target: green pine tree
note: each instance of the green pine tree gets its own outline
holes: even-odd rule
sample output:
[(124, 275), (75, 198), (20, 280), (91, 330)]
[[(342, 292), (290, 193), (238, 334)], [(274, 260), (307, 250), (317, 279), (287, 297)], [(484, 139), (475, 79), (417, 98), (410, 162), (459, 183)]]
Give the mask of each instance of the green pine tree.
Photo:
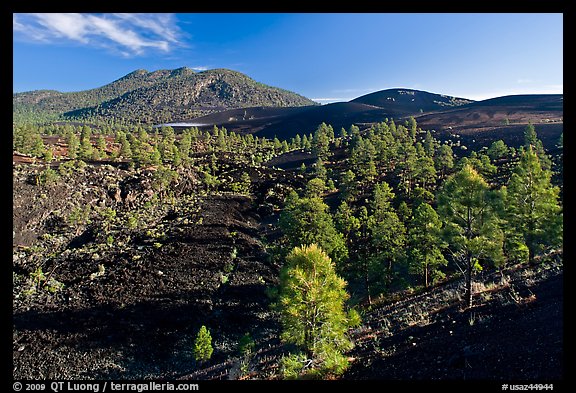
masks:
[(443, 178), (453, 169), (454, 165), (454, 155), (452, 149), (449, 145), (444, 144), (436, 151), (435, 162), (436, 167), (440, 172), (441, 177)]
[(518, 163), (510, 179), (505, 193), (506, 199), (508, 227), (519, 235), (528, 248), (529, 252), (529, 260), (532, 261), (537, 252), (546, 248), (560, 245), (562, 241), (562, 209), (558, 202), (559, 188), (551, 185), (551, 172), (542, 168), (538, 157), (530, 145), (521, 155)]
[(447, 265), (447, 261), (441, 251), (445, 244), (442, 240), (441, 235), (441, 229), (442, 223), (434, 209), (427, 203), (421, 203), (414, 211), (409, 232), (410, 268), (412, 272), (424, 278), (424, 284), (427, 288), (432, 282), (445, 276), (441, 271), (440, 268)]
[(438, 211), (445, 225), (445, 235), (450, 246), (454, 262), (458, 265), (464, 274), (465, 282), (465, 301), (467, 306), (472, 307), (472, 283), (475, 272), (482, 269), (480, 261), (487, 259), (491, 260), (496, 264), (501, 263), (504, 258), (503, 253), (503, 233), (500, 228), (496, 205), (498, 193), (491, 191), (488, 185), (481, 175), (467, 163), (461, 170), (448, 178), (438, 196)]
[(280, 216), (279, 222), (280, 228), (284, 235), (282, 240), (288, 250), (303, 244), (310, 244), (314, 243), (326, 251), (337, 264), (345, 260), (348, 256), (348, 252), (343, 235), (336, 230), (332, 217), (328, 210), (328, 206), (319, 197), (305, 198), (300, 198), (293, 190), (286, 199), (285, 207)]
[[(371, 202), (371, 206), (373, 213), (369, 218), (369, 229), (372, 235), (371, 240), (372, 247), (368, 275), (367, 281), (371, 281), (376, 283), (378, 287), (389, 288), (394, 278), (394, 264), (402, 260), (405, 249), (406, 235), (405, 226), (398, 216), (391, 203), (394, 197), (392, 190), (385, 181), (375, 186), (373, 198)], [(367, 288), (368, 301), (371, 302), (371, 294), (369, 289)]]
[(347, 333), (353, 322), (358, 323), (357, 318), (353, 318), (345, 309), (345, 301), (350, 297), (346, 291), (346, 282), (336, 274), (334, 264), (330, 258), (321, 248), (314, 244), (294, 248), (288, 255), (284, 266), (281, 271), (278, 307), (283, 328), (281, 337), (284, 342), (296, 345), (310, 361), (312, 369), (318, 370), (321, 374), (326, 373), (340, 374), (347, 368), (348, 362), (343, 353), (354, 346)]
[(330, 143), (330, 134), (333, 135), (333, 130), (331, 134), (329, 126), (322, 122), (318, 127), (314, 134), (311, 145), (313, 154), (317, 156), (319, 160), (325, 161), (330, 155), (329, 145)]
[(210, 333), (206, 326), (202, 325), (194, 341), (193, 355), (196, 361), (201, 364), (207, 361), (211, 358), (213, 351), (212, 342), (212, 338)]
[(509, 150), (508, 147), (503, 140), (497, 140), (492, 143), (487, 152), (488, 156), (494, 161), (500, 159), (504, 157), (508, 154)]
[(68, 153), (67, 151), (68, 158), (72, 159), (76, 159), (78, 155), (79, 143), (79, 142), (78, 138), (74, 132), (71, 132), (67, 140), (67, 145)]

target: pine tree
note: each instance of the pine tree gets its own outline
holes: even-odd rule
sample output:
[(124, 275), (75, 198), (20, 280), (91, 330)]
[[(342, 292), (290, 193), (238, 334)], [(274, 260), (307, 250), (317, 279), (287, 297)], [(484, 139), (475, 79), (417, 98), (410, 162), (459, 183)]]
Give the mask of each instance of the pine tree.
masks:
[(327, 252), (336, 263), (340, 263), (346, 259), (349, 254), (344, 241), (343, 235), (336, 230), (332, 217), (328, 211), (328, 207), (321, 199), (316, 197), (310, 198), (300, 198), (293, 190), (288, 196), (286, 200), (285, 207), (280, 216), (279, 222), (280, 228), (284, 234), (283, 241), (287, 248), (290, 249), (302, 244), (310, 244), (314, 243)]
[(348, 170), (341, 175), (340, 189), (340, 194), (341, 200), (345, 201), (349, 203), (355, 201), (357, 197), (358, 193), (356, 178), (355, 174), (352, 170)]
[(140, 128), (138, 134), (138, 139), (143, 143), (148, 143), (149, 137), (148, 133), (142, 128)]
[(428, 287), (432, 281), (444, 277), (444, 275), (440, 270), (440, 266), (447, 266), (447, 261), (441, 251), (445, 244), (441, 238), (441, 229), (442, 223), (434, 209), (427, 203), (421, 203), (415, 210), (411, 223), (409, 233), (410, 267), (411, 271), (423, 277), (425, 287)]
[(558, 202), (559, 188), (551, 185), (551, 172), (542, 168), (538, 157), (530, 145), (521, 155), (518, 163), (509, 181), (506, 191), (507, 218), (510, 230), (519, 234), (529, 250), (529, 258), (531, 262), (538, 251), (547, 247), (560, 245), (562, 241), (562, 210)]
[(346, 291), (346, 282), (335, 273), (335, 267), (329, 256), (319, 247), (315, 243), (294, 248), (286, 258), (286, 262), (281, 271), (278, 307), (283, 328), (281, 337), (284, 342), (295, 344), (312, 363), (312, 368), (319, 369), (321, 373), (329, 372), (336, 374), (342, 373), (348, 366), (347, 359), (342, 354), (353, 347), (353, 343), (347, 335), (352, 319), (345, 309), (345, 302), (349, 297)]
[[(384, 288), (389, 288), (394, 278), (394, 264), (402, 259), (406, 239), (405, 235), (406, 231), (404, 224), (399, 218), (391, 203), (394, 197), (392, 190), (385, 181), (375, 186), (371, 207), (373, 212), (369, 219), (369, 229), (372, 234), (371, 244), (373, 248), (372, 250), (370, 272), (368, 272), (371, 277), (378, 277), (377, 284), (383, 284)], [(367, 293), (370, 301), (371, 294)]]
[(44, 153), (44, 157), (43, 155), (44, 160), (48, 163), (52, 161), (53, 159), (53, 153), (52, 148), (48, 147), (47, 147)]
[(150, 161), (152, 165), (160, 165), (162, 162), (162, 157), (160, 152), (158, 148), (158, 145), (154, 145), (153, 149), (150, 155)]
[(80, 140), (89, 139), (90, 139), (92, 132), (91, 128), (89, 126), (85, 125), (81, 128)]
[(191, 132), (189, 130), (185, 130), (183, 134), (178, 145), (178, 147), (181, 159), (185, 162), (188, 161), (192, 140)]
[(196, 361), (202, 364), (210, 359), (213, 353), (212, 340), (211, 334), (204, 324), (202, 325), (198, 332), (194, 342), (193, 354)]
[(335, 225), (339, 232), (343, 234), (346, 239), (349, 239), (350, 235), (356, 231), (360, 229), (360, 221), (354, 215), (352, 210), (346, 201), (342, 201), (337, 210), (334, 219)]
[(402, 222), (406, 225), (408, 223), (412, 216), (412, 211), (411, 209), (407, 204), (405, 200), (401, 201), (398, 207), (397, 212), (398, 216)]
[(350, 126), (349, 130), (349, 134), (351, 138), (350, 144), (350, 148), (352, 149), (356, 147), (360, 138), (361, 138), (360, 133), (359, 127), (354, 124)]
[(130, 143), (124, 134), (121, 139), (120, 156), (126, 159), (131, 159), (132, 157), (132, 152)]
[(449, 145), (443, 144), (437, 151), (435, 159), (435, 163), (436, 167), (440, 172), (442, 179), (453, 169), (454, 165), (454, 155), (452, 149)]
[(492, 143), (487, 152), (488, 156), (494, 161), (500, 159), (504, 157), (508, 154), (509, 150), (508, 147), (503, 140), (497, 140)]
[(319, 178), (314, 178), (310, 180), (307, 182), (305, 192), (306, 197), (311, 198), (315, 197), (320, 198), (321, 198), (323, 194), (326, 190), (326, 186), (325, 181)]
[(410, 142), (406, 142), (399, 145), (398, 152), (399, 161), (396, 168), (397, 174), (400, 180), (399, 189), (403, 191), (409, 198), (414, 185), (414, 180), (417, 168), (417, 154), (415, 146)]
[(312, 145), (307, 135), (305, 133), (304, 136), (302, 138), (302, 148), (305, 150), (311, 150), (312, 146)]
[(465, 165), (462, 169), (448, 178), (438, 196), (438, 211), (445, 225), (445, 235), (449, 244), (453, 259), (464, 274), (465, 282), (465, 300), (468, 307), (472, 306), (472, 283), (475, 271), (482, 269), (480, 259), (491, 259), (496, 265), (503, 260), (503, 233), (499, 226), (499, 219), (495, 207), (495, 199), (498, 194), (491, 191), (488, 185), (481, 175), (469, 165)]
[(537, 143), (538, 139), (535, 129), (534, 124), (530, 123), (525, 127), (524, 136), (524, 145), (527, 149), (530, 145), (531, 146), (535, 147)]
[(281, 149), (282, 145), (280, 141), (277, 137), (274, 137), (273, 142), (274, 151), (277, 152), (279, 152)]
[(79, 155), (81, 159), (86, 161), (91, 159), (93, 154), (93, 147), (88, 136), (81, 139), (79, 154)]
[(409, 134), (413, 142), (415, 140), (417, 132), (417, 123), (414, 117), (412, 116), (410, 116), (407, 126), (409, 127)]
[(434, 157), (435, 150), (436, 148), (435, 144), (436, 145), (435, 141), (430, 132), (431, 131), (427, 131), (426, 134), (423, 144), (424, 150), (427, 156), (431, 158)]
[(318, 158), (313, 167), (313, 172), (316, 177), (323, 180), (326, 180), (327, 176), (327, 171), (323, 161), (319, 158)]
[(437, 174), (434, 164), (434, 162), (431, 156), (425, 155), (420, 155), (416, 161), (416, 166), (414, 172), (414, 177), (421, 185), (423, 189), (428, 189), (434, 185), (436, 180)]
[[(318, 127), (314, 134), (312, 141), (312, 151), (318, 158), (318, 159), (323, 161), (327, 159), (330, 155), (329, 145), (330, 143), (330, 132), (329, 128), (325, 123), (321, 123)], [(333, 130), (332, 133), (333, 136)]]
[(67, 140), (68, 158), (72, 159), (76, 159), (78, 155), (79, 143), (78, 138), (74, 132), (71, 132)]
[(294, 148), (299, 149), (302, 147), (302, 139), (299, 134), (296, 134), (295, 138), (294, 136), (294, 144), (293, 142)]
[(172, 150), (173, 164), (174, 166), (178, 166), (182, 165), (182, 160), (179, 148), (177, 146), (173, 145)]
[(96, 147), (99, 155), (100, 159), (106, 158), (106, 141), (103, 135), (101, 134), (100, 134), (97, 139)]

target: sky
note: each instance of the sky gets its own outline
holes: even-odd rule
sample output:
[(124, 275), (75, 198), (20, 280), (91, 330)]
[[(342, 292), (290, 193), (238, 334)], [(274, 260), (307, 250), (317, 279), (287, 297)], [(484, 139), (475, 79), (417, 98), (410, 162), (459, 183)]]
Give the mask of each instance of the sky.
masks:
[(83, 90), (103, 86), (137, 69), (150, 71), (188, 67), (198, 71), (225, 67), (244, 73), (258, 82), (293, 91), (321, 103), (347, 101), (368, 93), (389, 88), (408, 88), (478, 100), (513, 94), (563, 94), (563, 15), (559, 13), (407, 13), (403, 14), (387, 13), (366, 14), (356, 13), (193, 14), (141, 13), (60, 14), (56, 13), (28, 14), (13, 14), (13, 92), (48, 89), (66, 92)]

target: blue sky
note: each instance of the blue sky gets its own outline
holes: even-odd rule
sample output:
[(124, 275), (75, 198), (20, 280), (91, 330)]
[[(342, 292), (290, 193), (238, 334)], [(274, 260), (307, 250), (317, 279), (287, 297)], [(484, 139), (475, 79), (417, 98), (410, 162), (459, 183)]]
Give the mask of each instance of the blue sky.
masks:
[(136, 69), (157, 70), (186, 66), (198, 70), (227, 68), (239, 71), (262, 83), (291, 90), (322, 103), (348, 100), (378, 90), (403, 87), (474, 99), (482, 99), (511, 94), (563, 93), (563, 15), (550, 13), (420, 14), (320, 14), (316, 13), (298, 14), (60, 14), (13, 14), (13, 92), (41, 89), (75, 91), (98, 87), (113, 81)]

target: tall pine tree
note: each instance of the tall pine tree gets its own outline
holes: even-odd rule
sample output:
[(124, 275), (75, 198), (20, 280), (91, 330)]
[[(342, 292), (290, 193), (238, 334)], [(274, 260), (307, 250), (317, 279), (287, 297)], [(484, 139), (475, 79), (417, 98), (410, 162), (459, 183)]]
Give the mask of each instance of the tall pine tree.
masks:
[(410, 270), (415, 273), (424, 278), (424, 284), (427, 288), (433, 281), (445, 277), (440, 268), (447, 265), (447, 261), (442, 253), (442, 248), (446, 247), (441, 237), (441, 229), (442, 223), (436, 211), (427, 203), (421, 203), (414, 211), (409, 232), (409, 236)]
[(284, 209), (280, 216), (279, 223), (281, 229), (284, 234), (283, 242), (288, 249), (304, 244), (317, 244), (330, 255), (333, 260), (337, 263), (344, 261), (348, 255), (348, 251), (342, 234), (336, 230), (332, 217), (328, 210), (328, 206), (319, 197), (304, 198), (300, 198), (293, 190), (287, 197)]
[(551, 184), (551, 172), (542, 168), (538, 157), (530, 145), (522, 153), (519, 161), (509, 181), (506, 191), (506, 199), (508, 228), (519, 235), (529, 249), (529, 260), (532, 261), (537, 252), (546, 248), (560, 245), (562, 241), (562, 210), (558, 202), (559, 188)]
[(316, 368), (323, 372), (342, 373), (346, 368), (348, 364), (343, 352), (352, 348), (353, 344), (346, 333), (353, 319), (345, 310), (345, 302), (349, 296), (346, 290), (346, 282), (336, 274), (334, 264), (326, 253), (314, 244), (294, 248), (288, 255), (280, 276), (279, 300), (277, 304), (280, 314), (283, 330), (281, 336), (285, 342), (297, 345), (311, 362), (311, 368)]
[(487, 258), (499, 264), (503, 259), (503, 233), (499, 226), (499, 218), (494, 207), (497, 193), (491, 191), (485, 180), (467, 163), (461, 170), (448, 178), (438, 196), (438, 210), (445, 225), (445, 233), (454, 261), (464, 274), (465, 282), (465, 301), (468, 306), (472, 306), (472, 282), (476, 270), (482, 269), (480, 261)]

